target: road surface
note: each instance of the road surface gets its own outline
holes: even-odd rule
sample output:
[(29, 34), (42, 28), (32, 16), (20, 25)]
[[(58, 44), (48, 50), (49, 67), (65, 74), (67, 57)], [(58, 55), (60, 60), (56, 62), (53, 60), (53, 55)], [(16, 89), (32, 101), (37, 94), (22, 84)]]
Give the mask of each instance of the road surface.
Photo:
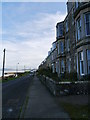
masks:
[(19, 114), (20, 114), (20, 110), (25, 100), (26, 94), (27, 96), (28, 89), (30, 86), (31, 80), (32, 82), (33, 77), (29, 75), (22, 77), (15, 80), (10, 81), (6, 83), (3, 83), (2, 88), (2, 118), (18, 118)]

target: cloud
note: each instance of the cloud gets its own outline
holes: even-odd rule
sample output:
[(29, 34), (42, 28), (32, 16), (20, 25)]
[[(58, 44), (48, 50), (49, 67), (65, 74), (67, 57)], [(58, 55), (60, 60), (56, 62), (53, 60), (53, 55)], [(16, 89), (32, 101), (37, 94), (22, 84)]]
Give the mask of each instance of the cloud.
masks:
[(55, 34), (55, 27), (57, 23), (58, 22), (62, 21), (63, 19), (64, 21), (65, 15), (63, 15), (59, 12), (58, 12), (55, 14), (42, 13), (38, 14), (37, 18), (33, 19), (35, 20), (23, 22), (20, 23), (20, 22), (14, 25), (14, 30), (12, 31), (13, 30), (9, 31), (8, 35), (9, 34), (11, 37), (11, 33), (14, 37), (16, 36), (26, 39), (30, 38), (41, 37), (41, 38), (45, 35), (49, 36), (53, 34), (54, 36)]
[[(42, 0), (44, 1), (40, 0), (1, 0), (4, 2), (67, 2), (67, 0)], [(71, 0), (71, 2), (75, 2), (75, 0)], [(89, 0), (87, 0), (87, 1), (88, 1)]]
[(66, 14), (63, 14), (62, 16), (61, 12), (56, 12), (55, 14), (47, 13), (39, 13), (35, 19), (29, 21), (19, 22), (13, 26), (14, 28), (14, 30), (7, 30), (9, 31), (3, 30), (3, 35), (5, 39), (5, 36), (9, 36), (8, 37), (5, 41), (3, 38), (3, 48), (6, 48), (6, 67), (16, 67), (16, 65), (19, 61), (20, 64), (18, 65), (22, 68), (25, 64), (25, 66), (28, 66), (32, 68), (37, 68), (38, 65), (44, 60), (47, 55), (49, 50), (51, 47), (52, 42), (55, 41), (55, 29), (56, 23), (61, 21), (64, 20)]

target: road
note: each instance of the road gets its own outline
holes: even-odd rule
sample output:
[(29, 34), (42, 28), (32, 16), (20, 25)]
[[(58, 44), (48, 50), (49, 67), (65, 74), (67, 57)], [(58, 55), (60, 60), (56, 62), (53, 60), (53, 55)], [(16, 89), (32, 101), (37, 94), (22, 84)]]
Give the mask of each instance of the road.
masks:
[(2, 118), (18, 118), (18, 117), (20, 113), (20, 109), (22, 106), (25, 100), (25, 98), (28, 92), (28, 90), (30, 86), (31, 82), (33, 78), (32, 76), (28, 75), (23, 77), (22, 77), (15, 80), (10, 81), (6, 83), (3, 83), (2, 88)]

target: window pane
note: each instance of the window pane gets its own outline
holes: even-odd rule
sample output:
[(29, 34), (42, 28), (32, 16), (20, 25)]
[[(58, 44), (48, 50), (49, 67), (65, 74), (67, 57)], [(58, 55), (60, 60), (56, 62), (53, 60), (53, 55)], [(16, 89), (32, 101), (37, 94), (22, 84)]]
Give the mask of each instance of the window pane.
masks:
[(81, 61), (81, 52), (79, 55)]
[(81, 60), (83, 60), (83, 52), (81, 52)]
[(80, 26), (80, 18), (78, 21), (78, 30)]
[(83, 61), (83, 52), (80, 52), (79, 56), (81, 61)]
[(68, 30), (68, 23), (66, 21), (66, 33)]
[(90, 50), (87, 50), (87, 60), (90, 60)]
[(90, 59), (88, 62), (88, 74), (90, 74)]
[(84, 72), (83, 65), (83, 61), (81, 61), (81, 65), (82, 75)]
[(76, 0), (75, 5), (77, 9), (78, 6), (78, 0)]
[(59, 42), (58, 45), (58, 55), (60, 53), (59, 46)]
[(61, 52), (63, 52), (63, 46), (64, 48), (63, 43), (63, 42), (61, 42)]
[(80, 30), (78, 28), (78, 41), (80, 38)]
[[(66, 44), (65, 44), (66, 49), (68, 51), (70, 50), (70, 40), (68, 39), (68, 36), (66, 40)], [(63, 47), (63, 49), (65, 48)], [(64, 43), (63, 43), (64, 44)], [(63, 45), (64, 46), (64, 45)]]
[(81, 36), (81, 21), (80, 17), (77, 21), (77, 39), (80, 40)]
[(62, 59), (61, 64), (61, 72), (64, 72), (64, 61)]
[(86, 35), (90, 35), (90, 13), (86, 13), (88, 14), (85, 14), (85, 18), (86, 28)]
[(89, 22), (90, 22), (90, 13), (87, 13), (86, 16), (86, 23)]
[(83, 61), (83, 51), (79, 53), (79, 57), (80, 61), (79, 59), (80, 65), (80, 73), (81, 75), (84, 74), (84, 70)]
[(86, 31), (87, 35), (90, 35), (90, 22), (86, 24)]

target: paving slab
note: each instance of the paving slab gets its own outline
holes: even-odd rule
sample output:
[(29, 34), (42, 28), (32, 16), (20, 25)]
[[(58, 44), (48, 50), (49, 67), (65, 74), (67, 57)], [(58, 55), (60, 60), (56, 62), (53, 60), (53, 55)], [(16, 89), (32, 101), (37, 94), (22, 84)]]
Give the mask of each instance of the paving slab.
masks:
[(24, 118), (63, 118), (67, 120), (68, 119), (70, 119), (68, 113), (65, 112), (62, 107), (58, 106), (59, 105), (55, 102), (54, 97), (54, 95), (53, 97), (44, 85), (43, 86), (39, 79), (35, 76), (33, 80), (32, 86), (30, 86), (29, 92), (28, 97), (29, 95), (28, 105), (27, 103), (26, 109), (24, 113)]

